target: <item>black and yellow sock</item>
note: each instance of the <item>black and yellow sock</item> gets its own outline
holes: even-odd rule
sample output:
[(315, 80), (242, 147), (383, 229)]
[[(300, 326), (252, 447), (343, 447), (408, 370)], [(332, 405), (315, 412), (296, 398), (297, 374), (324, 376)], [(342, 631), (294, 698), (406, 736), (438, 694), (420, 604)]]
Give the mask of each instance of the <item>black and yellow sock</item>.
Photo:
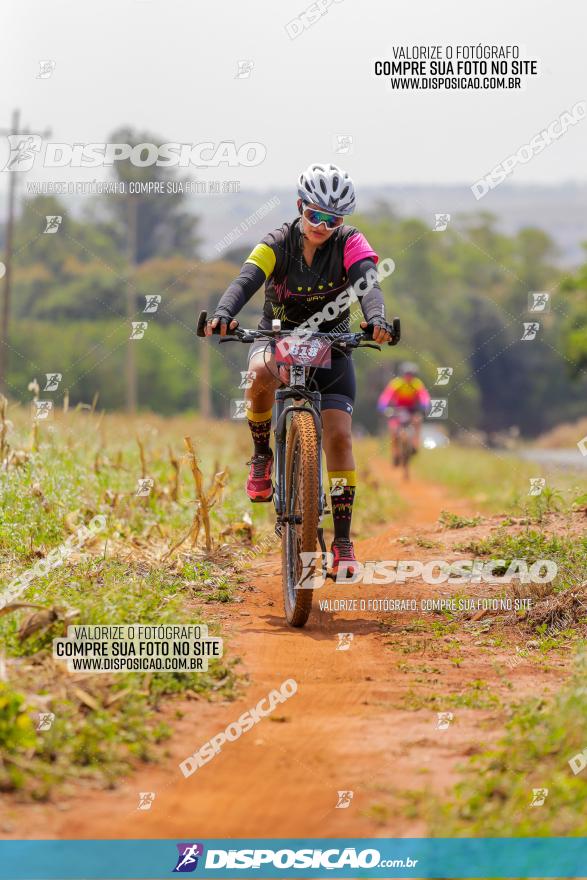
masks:
[(255, 454), (267, 454), (270, 450), (270, 436), (271, 430), (272, 410), (260, 413), (256, 413), (248, 409), (247, 416), (249, 427), (253, 438)]
[(331, 504), (335, 539), (339, 538), (349, 540), (353, 505), (356, 486), (356, 471), (328, 471), (330, 486)]

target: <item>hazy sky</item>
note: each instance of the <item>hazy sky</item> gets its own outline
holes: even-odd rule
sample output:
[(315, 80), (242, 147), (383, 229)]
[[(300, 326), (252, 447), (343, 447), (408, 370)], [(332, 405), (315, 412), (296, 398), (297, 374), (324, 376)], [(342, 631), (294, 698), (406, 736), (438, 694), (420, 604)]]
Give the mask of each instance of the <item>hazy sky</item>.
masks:
[[(182, 0), (102, 0), (92, 3), (58, 0), (3, 0), (1, 70), (0, 125), (7, 126), (14, 106), (21, 108), (23, 121), (33, 127), (51, 127), (53, 141), (76, 142), (104, 141), (113, 128), (126, 123), (170, 141), (259, 141), (266, 145), (267, 157), (260, 166), (227, 171), (226, 177), (238, 177), (245, 187), (287, 186), (310, 161), (336, 161), (332, 140), (339, 134), (353, 136), (353, 154), (337, 160), (361, 183), (473, 182), (530, 139), (563, 111), (587, 97), (586, 4), (580, 0), (348, 0), (332, 3), (324, 16), (292, 41), (284, 26), (310, 5), (304, 0), (199, 3)], [(372, 73), (374, 59), (390, 58), (393, 44), (479, 44), (521, 44), (526, 57), (540, 60), (540, 75), (529, 80), (524, 91), (394, 91)], [(541, 154), (514, 171), (513, 183), (586, 180), (587, 118)], [(36, 173), (35, 177), (64, 179), (101, 176), (101, 170)], [(40, 59), (54, 59), (57, 67), (49, 79), (36, 79)], [(250, 78), (236, 79), (238, 59), (250, 59), (254, 65)]]

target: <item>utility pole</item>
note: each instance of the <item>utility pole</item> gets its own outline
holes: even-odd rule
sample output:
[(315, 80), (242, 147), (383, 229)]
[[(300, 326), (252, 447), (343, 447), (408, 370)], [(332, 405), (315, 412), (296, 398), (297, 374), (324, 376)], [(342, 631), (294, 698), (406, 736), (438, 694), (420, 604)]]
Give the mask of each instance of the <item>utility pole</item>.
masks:
[[(127, 244), (128, 275), (126, 289), (126, 310), (130, 334), (132, 327), (132, 320), (136, 312), (135, 277), (137, 250), (138, 199), (129, 193), (126, 200), (127, 210), (127, 225), (128, 229)], [(127, 342), (126, 363), (126, 409), (129, 414), (136, 414), (137, 404), (137, 376), (135, 350), (136, 340), (130, 338)]]
[[(18, 167), (20, 161), (29, 152), (23, 140), (15, 154), (11, 148), (11, 158), (8, 163), (7, 168), (9, 173), (8, 190), (8, 210), (6, 226), (4, 263), (5, 267), (2, 307), (0, 313), (0, 390), (5, 390), (6, 386), (8, 366), (9, 325), (10, 321), (12, 285), (12, 260), (16, 190)], [(20, 112), (17, 108), (12, 115), (12, 124), (10, 129), (0, 129), (0, 135), (16, 136), (18, 134), (29, 137), (33, 135), (48, 137), (51, 131), (39, 132), (32, 132), (27, 128), (19, 132)]]

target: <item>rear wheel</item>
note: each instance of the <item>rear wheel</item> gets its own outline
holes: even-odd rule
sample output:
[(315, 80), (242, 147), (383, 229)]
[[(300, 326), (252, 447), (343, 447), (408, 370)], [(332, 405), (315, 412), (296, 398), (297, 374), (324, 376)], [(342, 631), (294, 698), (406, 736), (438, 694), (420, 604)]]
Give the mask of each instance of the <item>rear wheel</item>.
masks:
[[(286, 492), (286, 515), (293, 520), (285, 523), (282, 533), (282, 580), (286, 620), (291, 626), (302, 627), (307, 621), (311, 611), (313, 590), (306, 587), (312, 583), (316, 557), (312, 557), (310, 563), (304, 567), (300, 553), (315, 554), (319, 521), (319, 444), (313, 417), (310, 413), (296, 412), (292, 418), (287, 438), (285, 470)], [(303, 575), (302, 585), (298, 586)], [(300, 520), (294, 523), (293, 518)]]

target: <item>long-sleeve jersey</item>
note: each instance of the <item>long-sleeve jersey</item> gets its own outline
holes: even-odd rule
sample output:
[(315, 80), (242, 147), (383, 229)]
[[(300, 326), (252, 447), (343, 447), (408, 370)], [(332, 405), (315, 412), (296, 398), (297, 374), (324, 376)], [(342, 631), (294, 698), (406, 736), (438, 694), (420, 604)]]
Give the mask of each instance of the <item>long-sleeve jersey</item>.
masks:
[[(300, 229), (300, 217), (291, 223), (286, 223), (263, 238), (246, 260), (238, 277), (231, 283), (219, 302), (214, 314), (233, 319), (261, 286), (265, 283), (265, 301), (259, 329), (270, 329), (272, 319), (280, 319), (284, 330), (294, 329), (335, 301), (348, 287), (376, 274), (377, 255), (356, 227), (341, 225), (315, 253), (311, 265), (306, 264), (303, 254), (303, 239)], [(385, 318), (383, 295), (377, 281), (370, 280), (367, 291), (360, 298), (361, 307), (366, 321), (370, 322), (377, 317)], [(349, 304), (340, 309), (332, 309), (333, 318), (322, 320), (318, 329), (322, 332), (345, 332), (349, 325)]]
[(430, 396), (422, 380), (417, 377), (412, 377), (409, 381), (404, 377), (398, 376), (391, 380), (381, 394), (378, 401), (378, 409), (382, 411), (391, 406), (413, 409), (420, 408), (425, 411), (430, 403)]

